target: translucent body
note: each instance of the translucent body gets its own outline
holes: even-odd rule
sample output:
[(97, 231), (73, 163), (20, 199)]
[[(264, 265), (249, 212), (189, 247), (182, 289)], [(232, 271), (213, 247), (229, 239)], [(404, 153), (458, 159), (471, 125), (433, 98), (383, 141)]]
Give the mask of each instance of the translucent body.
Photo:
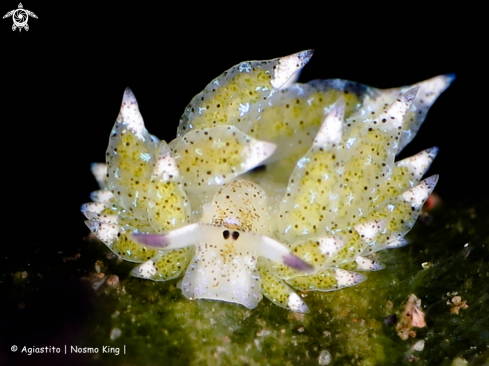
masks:
[(107, 165), (94, 165), (93, 171), (102, 188), (91, 196), (94, 202), (83, 205), (82, 210), (93, 233), (113, 251), (125, 259), (140, 263), (131, 274), (145, 279), (164, 280), (184, 276), (178, 285), (188, 299), (209, 299), (235, 302), (254, 309), (264, 295), (278, 305), (294, 311), (306, 312), (309, 308), (294, 291), (330, 291), (357, 284), (366, 279), (359, 271), (379, 270), (384, 267), (370, 255), (380, 250), (404, 245), (404, 235), (411, 229), (423, 204), (436, 184), (437, 175), (419, 182), (438, 151), (434, 147), (402, 161), (395, 162), (395, 156), (414, 136), (434, 100), (450, 84), (451, 76), (440, 76), (410, 87), (382, 91), (342, 80), (313, 81), (307, 84), (293, 84), (296, 75), (313, 54), (310, 50), (276, 60), (244, 62), (232, 68), (213, 81), (193, 99), (182, 117), (175, 141), (160, 143), (146, 131), (133, 94), (126, 89), (120, 114), (112, 131), (107, 154)]

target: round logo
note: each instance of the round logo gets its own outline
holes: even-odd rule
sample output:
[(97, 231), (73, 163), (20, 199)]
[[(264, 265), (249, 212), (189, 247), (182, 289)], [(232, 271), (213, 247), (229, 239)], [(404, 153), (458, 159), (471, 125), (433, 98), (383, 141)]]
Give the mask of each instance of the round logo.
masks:
[(28, 15), (26, 11), (23, 9), (16, 9), (13, 14), (12, 16), (14, 24), (18, 27), (20, 28), (24, 27), (27, 23), (28, 19)]

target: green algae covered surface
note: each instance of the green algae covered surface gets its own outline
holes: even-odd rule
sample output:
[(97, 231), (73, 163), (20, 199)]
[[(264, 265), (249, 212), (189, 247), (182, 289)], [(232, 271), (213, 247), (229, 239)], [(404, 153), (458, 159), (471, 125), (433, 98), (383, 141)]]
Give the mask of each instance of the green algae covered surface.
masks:
[[(55, 360), (59, 362), (125, 365), (371, 365), (411, 364), (424, 365), (489, 365), (489, 228), (488, 201), (472, 205), (445, 202), (428, 216), (423, 216), (408, 236), (411, 245), (379, 253), (387, 269), (369, 274), (367, 281), (355, 287), (335, 292), (302, 294), (312, 312), (305, 314), (292, 313), (264, 299), (256, 309), (250, 310), (236, 304), (202, 300), (190, 301), (183, 297), (175, 281), (157, 283), (127, 276), (133, 264), (111, 258), (103, 244), (88, 239), (69, 252), (61, 253), (50, 248), (38, 248), (42, 253), (32, 257), (29, 264), (7, 265), (8, 271), (3, 273), (0, 291), (4, 298), (3, 310), (13, 312), (13, 316), (2, 324), (4, 332), (0, 360), (14, 358), (21, 363), (36, 360)], [(99, 353), (28, 355), (9, 352), (12, 344), (31, 346), (72, 345), (79, 347), (99, 347)], [(405, 305), (412, 293), (421, 300), (420, 312), (425, 314), (426, 327), (406, 329), (404, 341), (396, 324), (401, 320)], [(55, 324), (49, 333), (42, 333), (42, 322)], [(119, 350), (119, 354), (102, 352), (103, 345)]]

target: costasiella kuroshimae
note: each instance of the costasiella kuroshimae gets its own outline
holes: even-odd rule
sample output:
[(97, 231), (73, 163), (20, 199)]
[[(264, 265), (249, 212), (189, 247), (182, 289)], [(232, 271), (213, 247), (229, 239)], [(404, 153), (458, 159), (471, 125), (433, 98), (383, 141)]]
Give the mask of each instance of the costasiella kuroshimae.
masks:
[(404, 160), (395, 161), (395, 156), (412, 140), (431, 106), (454, 78), (450, 75), (438, 76), (411, 86), (382, 90), (339, 79), (314, 81), (304, 84), (295, 82), (297, 75), (312, 56), (311, 50), (272, 60), (242, 62), (215, 79), (189, 103), (180, 121), (176, 138), (170, 142), (160, 141), (147, 131), (133, 93), (126, 88), (120, 113), (110, 135), (105, 164), (93, 164), (92, 171), (102, 189), (91, 194), (92, 202), (82, 205), (89, 229), (118, 256), (138, 264), (130, 274), (145, 279), (164, 281), (180, 277), (179, 286), (187, 299), (213, 299), (241, 304), (251, 309), (257, 306), (264, 296), (276, 304), (293, 311), (308, 312), (308, 307), (296, 291), (331, 291), (355, 285), (365, 280), (364, 272), (382, 269), (382, 264), (376, 260), (376, 252), (405, 245), (404, 236), (412, 227), (424, 202), (433, 190), (438, 179), (437, 175), (421, 180), (437, 153), (437, 148), (428, 149)]

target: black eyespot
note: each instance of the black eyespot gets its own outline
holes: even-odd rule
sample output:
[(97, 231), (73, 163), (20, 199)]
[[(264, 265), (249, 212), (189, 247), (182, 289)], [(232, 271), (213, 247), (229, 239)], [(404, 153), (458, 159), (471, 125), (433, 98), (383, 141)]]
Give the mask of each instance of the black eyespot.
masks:
[(232, 236), (234, 240), (237, 240), (239, 237), (239, 232), (235, 231), (233, 231)]
[(223, 235), (224, 239), (228, 239), (230, 235), (230, 232), (228, 230), (224, 230), (226, 231), (223, 231)]

